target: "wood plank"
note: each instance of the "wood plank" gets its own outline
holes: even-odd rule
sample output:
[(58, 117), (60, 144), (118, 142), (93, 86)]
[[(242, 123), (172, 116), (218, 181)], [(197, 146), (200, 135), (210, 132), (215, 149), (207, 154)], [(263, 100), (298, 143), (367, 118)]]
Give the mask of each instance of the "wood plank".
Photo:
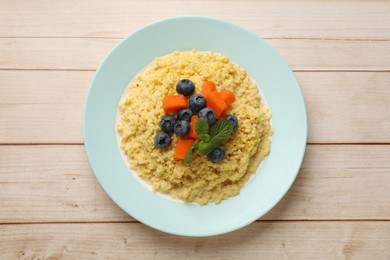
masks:
[(388, 109), (390, 102), (390, 73), (295, 73), (302, 88), (305, 99), (307, 109), (309, 126), (308, 142), (317, 143), (324, 143), (328, 142), (333, 143), (373, 143), (377, 142), (382, 143), (388, 143), (390, 140), (390, 110)]
[[(82, 112), (88, 86), (94, 72), (82, 71), (0, 71), (0, 143), (82, 143)], [(390, 142), (390, 111), (388, 107), (390, 100), (390, 73), (382, 73), (368, 72), (364, 73), (336, 72), (297, 72), (296, 75), (300, 83), (306, 100), (309, 122), (309, 136), (308, 141), (312, 143), (342, 143), (351, 142), (355, 143)]]
[[(9, 103), (0, 105), (0, 125), (3, 142), (4, 144), (12, 143), (78, 143), (82, 142), (82, 116), (83, 104), (59, 103), (55, 104), (51, 103), (44, 103), (40, 104), (36, 103), (18, 104)], [(25, 133), (28, 135), (23, 135)]]
[(266, 259), (390, 259), (390, 222), (258, 222), (235, 232), (214, 237), (194, 238), (174, 236), (153, 230), (139, 223), (96, 224), (4, 225), (0, 225), (0, 258), (5, 259), (21, 258), (25, 259), (90, 258), (109, 258), (150, 259), (259, 259), (259, 256)]
[[(53, 222), (127, 221), (133, 220), (115, 205), (105, 193), (96, 180), (88, 164), (83, 146), (70, 145), (58, 146), (54, 145), (46, 146), (0, 146), (0, 223)], [(375, 220), (390, 219), (390, 197), (383, 195), (388, 193), (388, 183), (390, 183), (390, 146), (384, 145), (309, 145), (302, 168), (292, 188), (277, 206), (262, 219), (271, 220), (311, 220), (364, 219)]]
[[(0, 38), (0, 69), (38, 69), (43, 70), (47, 69), (54, 70), (95, 70), (104, 58), (114, 46), (120, 42), (120, 39), (83, 38)], [(356, 40), (308, 39), (282, 39), (266, 38), (266, 41), (276, 48), (282, 55), (294, 70), (390, 70), (390, 46), (389, 41)]]
[(2, 58), (0, 61), (0, 69), (59, 69), (82, 70), (95, 70), (103, 59), (116, 44), (119, 43), (120, 39), (104, 39), (86, 38), (82, 39), (76, 38), (67, 38), (63, 39), (53, 38), (0, 38), (0, 55)]
[(297, 179), (285, 198), (263, 218), (268, 219), (304, 219), (308, 220), (327, 219), (366, 219), (369, 214), (368, 219), (390, 219), (390, 198), (383, 198), (388, 192), (388, 184), (390, 180), (390, 146), (364, 145), (308, 145), (305, 158)]
[(50, 1), (36, 1), (27, 3), (23, 1), (8, 0), (0, 2), (0, 36), (9, 37), (122, 37), (144, 25), (162, 18), (181, 15), (198, 15), (211, 16), (232, 21), (246, 27), (264, 37), (321, 38), (390, 39), (390, 4), (385, 1), (266, 1), (245, 0), (231, 1), (207, 1), (207, 8), (205, 8), (205, 1), (182, 1), (178, 0), (170, 1), (132, 1), (122, 0), (116, 1), (114, 6), (111, 1), (70, 1), (64, 0), (58, 1), (54, 4)]
[(80, 72), (24, 71), (0, 71), (0, 143), (79, 143), (83, 142), (82, 131), (82, 113), (88, 86), (93, 74), (92, 72)]
[(14, 223), (23, 222), (58, 221), (62, 222), (71, 221), (100, 221), (133, 220), (111, 201), (98, 183), (89, 166), (83, 146), (0, 146), (0, 199), (1, 209), (0, 218), (2, 223), (10, 222)]
[(0, 104), (65, 104), (67, 103), (75, 105), (84, 103), (89, 85), (95, 72), (93, 71), (20, 71), (16, 70), (4, 71), (0, 71)]

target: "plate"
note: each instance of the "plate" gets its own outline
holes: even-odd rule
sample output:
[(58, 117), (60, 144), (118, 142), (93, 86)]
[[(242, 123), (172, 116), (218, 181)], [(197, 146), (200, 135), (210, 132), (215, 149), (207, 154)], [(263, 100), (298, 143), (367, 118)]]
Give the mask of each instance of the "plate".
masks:
[[(275, 206), (289, 189), (297, 175), (304, 156), (307, 134), (307, 120), (304, 100), (298, 83), (288, 65), (274, 49), (257, 35), (237, 25), (224, 21), (206, 17), (177, 17), (159, 21), (141, 28), (124, 39), (109, 53), (97, 70), (91, 83), (84, 108), (83, 127), (85, 147), (93, 172), (103, 188), (116, 204), (131, 216), (143, 223), (158, 230), (173, 234), (187, 236), (207, 236), (216, 235), (232, 231), (248, 225), (266, 213)], [(270, 153), (262, 167), (258, 169), (253, 179), (241, 190), (240, 194), (223, 201), (219, 204), (210, 203), (204, 206), (193, 203), (182, 203), (159, 196), (140, 183), (124, 162), (117, 142), (115, 125), (118, 104), (128, 84), (139, 71), (156, 57), (166, 55), (176, 50), (181, 51), (194, 49), (222, 53), (243, 67), (259, 85), (268, 102), (272, 115), (273, 135)]]

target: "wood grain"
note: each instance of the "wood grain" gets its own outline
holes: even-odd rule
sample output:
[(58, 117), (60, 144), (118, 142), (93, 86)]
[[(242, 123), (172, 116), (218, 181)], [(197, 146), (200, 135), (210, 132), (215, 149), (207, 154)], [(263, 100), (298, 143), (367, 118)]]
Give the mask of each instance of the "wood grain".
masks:
[(61, 0), (54, 3), (48, 0), (31, 2), (27, 4), (23, 1), (8, 0), (0, 2), (0, 36), (9, 37), (123, 37), (142, 26), (160, 19), (173, 16), (192, 15), (204, 15), (228, 20), (246, 27), (263, 37), (294, 38), (371, 39), (390, 40), (390, 4), (385, 1), (259, 1), (254, 0), (222, 1), (179, 1), (134, 1), (120, 0), (115, 2), (100, 0), (98, 2)]
[[(39, 146), (0, 146), (0, 223), (59, 222), (128, 221), (133, 220), (118, 208), (105, 193), (98, 183), (89, 167), (83, 146), (67, 145)], [(386, 196), (390, 179), (390, 145), (309, 145), (302, 168), (292, 188), (285, 197), (264, 219), (273, 220), (321, 220), (364, 219), (375, 220), (390, 219), (390, 197)]]
[(390, 100), (390, 73), (295, 73), (302, 88), (307, 108), (309, 127), (309, 132), (308, 141), (312, 143), (390, 143), (390, 112), (389, 108)]
[[(82, 113), (84, 102), (89, 84), (94, 72), (84, 71), (0, 71), (0, 143), (82, 143)], [(390, 139), (390, 111), (387, 106), (390, 102), (390, 73), (384, 73), (368, 72), (364, 73), (338, 72), (296, 72), (297, 76), (304, 94), (307, 106), (309, 125), (309, 143), (387, 143)]]
[[(13, 69), (66, 70), (95, 70), (112, 48), (121, 41), (120, 39), (82, 38), (0, 38), (0, 69)], [(279, 51), (291, 67), (295, 70), (370, 70), (390, 71), (390, 45), (388, 41), (355, 40), (311, 39), (282, 39), (266, 38), (266, 41)]]
[[(388, 185), (390, 177), (390, 4), (386, 1), (352, 0), (336, 1), (198, 0), (141, 1), (129, 0), (108, 1), (44, 0), (34, 1), (2, 0), (0, 7), (0, 259), (116, 258), (137, 259), (341, 259), (390, 259), (390, 201)], [(202, 15), (220, 18), (242, 25), (262, 37), (279, 51), (296, 73), (305, 97), (309, 121), (309, 143), (304, 161), (296, 182), (279, 204), (260, 220), (238, 231), (216, 237), (202, 238), (186, 238), (169, 235), (152, 229), (134, 220), (111, 201), (95, 178), (88, 163), (82, 143), (82, 112), (88, 86), (95, 70), (104, 57), (125, 36), (150, 22), (177, 15)]]
[(1, 213), (0, 222), (4, 223), (9, 222), (16, 223), (20, 222), (93, 221), (103, 221), (132, 220), (113, 203), (100, 186), (90, 168), (83, 146), (0, 146), (0, 197)]
[(235, 232), (216, 237), (196, 238), (173, 236), (151, 229), (138, 223), (98, 224), (0, 225), (0, 258), (5, 259), (21, 258), (26, 259), (88, 258), (165, 259), (257, 259), (261, 256), (270, 259), (289, 259), (298, 257), (303, 259), (390, 259), (390, 222), (258, 222)]

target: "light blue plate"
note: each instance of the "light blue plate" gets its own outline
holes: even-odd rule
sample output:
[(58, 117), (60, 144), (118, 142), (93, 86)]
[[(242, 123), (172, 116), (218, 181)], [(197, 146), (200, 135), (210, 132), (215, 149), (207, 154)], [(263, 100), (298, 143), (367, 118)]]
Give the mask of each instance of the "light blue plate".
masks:
[[(133, 33), (118, 44), (105, 59), (98, 69), (91, 84), (85, 106), (83, 127), (85, 145), (89, 160), (97, 179), (116, 204), (134, 218), (151, 227), (169, 233), (187, 236), (207, 236), (220, 234), (235, 230), (249, 224), (262, 216), (275, 206), (288, 190), (297, 176), (305, 152), (307, 133), (307, 121), (304, 100), (298, 84), (292, 72), (286, 63), (274, 49), (255, 34), (239, 26), (223, 21), (205, 17), (178, 17), (160, 21), (144, 27)], [(181, 51), (193, 49), (212, 51), (224, 54), (243, 67), (261, 87), (273, 115), (272, 120), (274, 132), (270, 153), (264, 165), (255, 176), (241, 191), (239, 195), (228, 199), (217, 205), (213, 203), (203, 206), (176, 202), (154, 194), (138, 181), (123, 161), (117, 142), (115, 129), (117, 106), (127, 85), (140, 69), (157, 57), (165, 55), (177, 50)]]

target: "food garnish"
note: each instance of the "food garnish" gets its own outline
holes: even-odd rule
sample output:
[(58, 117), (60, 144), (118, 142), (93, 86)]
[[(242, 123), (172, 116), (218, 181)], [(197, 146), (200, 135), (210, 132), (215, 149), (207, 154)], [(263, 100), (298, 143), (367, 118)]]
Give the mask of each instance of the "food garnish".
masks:
[(209, 125), (206, 119), (202, 118), (199, 118), (196, 123), (196, 131), (199, 137), (200, 142), (193, 144), (191, 148), (184, 159), (185, 163), (189, 164), (191, 160), (192, 156), (195, 151), (199, 151), (203, 155), (207, 155), (215, 148), (219, 146), (228, 139), (233, 132), (233, 123), (229, 120), (225, 119), (217, 121), (214, 125), (209, 128)]

